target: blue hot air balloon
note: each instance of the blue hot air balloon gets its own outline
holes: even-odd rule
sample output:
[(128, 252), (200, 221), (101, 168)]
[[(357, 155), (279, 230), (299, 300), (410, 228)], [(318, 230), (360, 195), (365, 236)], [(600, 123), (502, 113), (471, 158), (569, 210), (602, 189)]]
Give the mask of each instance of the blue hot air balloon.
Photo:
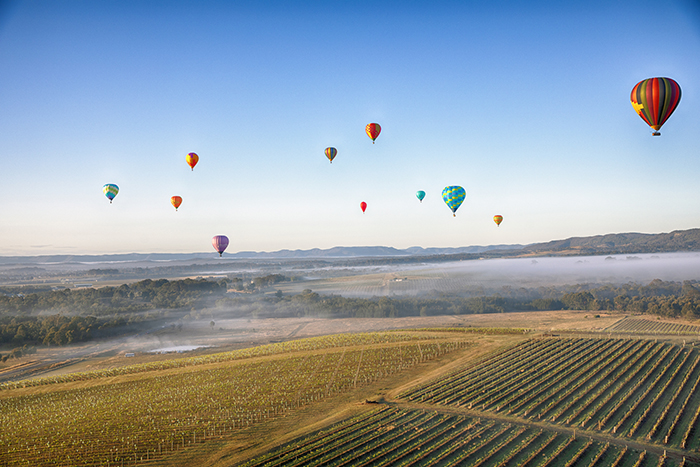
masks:
[(111, 201), (115, 198), (119, 191), (119, 187), (117, 185), (113, 184), (105, 184), (103, 187), (103, 192), (105, 195), (110, 201), (111, 204), (113, 202)]
[(466, 196), (466, 192), (463, 187), (459, 186), (448, 186), (443, 189), (442, 193), (442, 197), (445, 202), (452, 211), (454, 216), (456, 216), (456, 211), (460, 206), (463, 202)]
[(419, 200), (421, 203), (425, 196), (425, 192), (421, 190), (416, 192), (416, 196)]

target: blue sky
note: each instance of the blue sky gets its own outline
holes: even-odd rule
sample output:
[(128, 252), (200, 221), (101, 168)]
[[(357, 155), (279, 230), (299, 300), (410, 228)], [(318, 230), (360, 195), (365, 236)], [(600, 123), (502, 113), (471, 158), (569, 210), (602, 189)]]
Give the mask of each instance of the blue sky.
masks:
[[(624, 232), (657, 233), (700, 226), (700, 116), (700, 9), (693, 0), (617, 2), (488, 2), (279, 2), (71, 1), (0, 1), (0, 149), (5, 156), (0, 175), (0, 255), (210, 251), (211, 236), (225, 233), (230, 239), (229, 252), (362, 245), (439, 247), (536, 242), (568, 237)], [(628, 97), (636, 82), (654, 76), (673, 77), (684, 90), (680, 105), (656, 138), (633, 110)], [(463, 185), (468, 196), (454, 218), (439, 195), (446, 185)], [(367, 123), (380, 122), (383, 131), (373, 146), (363, 130)], [(117, 183), (121, 191), (111, 205), (101, 192), (105, 183)], [(201, 155), (194, 172), (184, 161), (189, 151)], [(332, 165), (322, 153), (330, 145), (339, 150)], [(184, 197), (178, 213), (168, 202), (173, 194)], [(496, 213), (505, 216), (500, 228), (491, 221)], [(422, 204), (414, 196), (418, 189), (428, 193)], [(365, 214), (359, 210), (360, 201), (369, 203)]]

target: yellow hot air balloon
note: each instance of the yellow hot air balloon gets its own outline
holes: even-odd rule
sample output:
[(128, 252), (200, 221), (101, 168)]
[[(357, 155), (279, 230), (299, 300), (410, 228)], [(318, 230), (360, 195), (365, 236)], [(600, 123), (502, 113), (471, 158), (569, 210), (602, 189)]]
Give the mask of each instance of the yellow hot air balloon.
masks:
[(187, 164), (191, 167), (192, 171), (199, 160), (199, 156), (196, 153), (192, 152), (193, 153), (189, 153), (186, 157), (186, 160)]

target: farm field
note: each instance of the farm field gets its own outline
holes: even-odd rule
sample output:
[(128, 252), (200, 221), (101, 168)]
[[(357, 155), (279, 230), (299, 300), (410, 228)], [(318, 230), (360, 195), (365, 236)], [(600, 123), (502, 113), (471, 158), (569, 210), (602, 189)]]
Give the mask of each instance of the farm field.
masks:
[[(430, 328), (370, 333), (349, 333), (296, 340), (224, 352), (40, 378), (0, 385), (0, 465), (146, 465), (169, 466), (204, 465), (471, 465), (700, 466), (700, 348), (695, 341), (639, 335), (627, 338), (600, 329), (551, 336), (549, 332), (461, 326), (443, 329)], [(568, 312), (572, 323), (590, 323), (606, 319)], [(547, 323), (556, 313), (535, 318)]]
[(602, 441), (570, 433), (467, 415), (427, 409), (403, 408), (385, 406), (339, 423), (327, 429), (287, 444), (266, 454), (240, 464), (239, 467), (258, 467), (322, 465), (327, 466), (359, 465), (438, 466), (503, 466), (507, 465), (530, 466), (616, 465), (655, 466), (699, 465), (683, 459)]
[(271, 418), (275, 418), (328, 397), (361, 387), (424, 362), (471, 345), (463, 333), (398, 333), (347, 334), (297, 341), (225, 354), (147, 364), (5, 384), (0, 389), (0, 465), (127, 465), (164, 456), (213, 437), (220, 437)]
[[(559, 311), (548, 311), (418, 317), (386, 318), (302, 318), (216, 319), (216, 329), (212, 330), (208, 319), (188, 322), (181, 333), (155, 334), (132, 336), (121, 339), (62, 347), (40, 348), (36, 354), (0, 364), (0, 382), (38, 376), (51, 376), (102, 369), (118, 368), (128, 364), (153, 362), (183, 357), (177, 353), (157, 354), (149, 351), (162, 347), (182, 345), (209, 346), (186, 354), (200, 356), (290, 340), (341, 333), (374, 332), (401, 329), (436, 327), (485, 327), (524, 328), (547, 332), (564, 330), (603, 331), (627, 315), (597, 312), (598, 318), (590, 311), (563, 310)], [(135, 353), (135, 357), (128, 360), (124, 358), (124, 353)]]
[(620, 320), (607, 328), (606, 331), (616, 333), (654, 334), (696, 335), (700, 335), (700, 326), (696, 325), (688, 324), (677, 322), (674, 323), (657, 320), (644, 319), (632, 317), (627, 317)]
[(584, 429), (666, 446), (697, 451), (700, 447), (698, 419), (700, 412), (700, 353), (696, 347), (638, 339), (546, 338), (529, 340), (505, 349), (485, 360), (421, 387), (413, 388), (400, 394), (399, 398), (410, 401), (471, 409)]

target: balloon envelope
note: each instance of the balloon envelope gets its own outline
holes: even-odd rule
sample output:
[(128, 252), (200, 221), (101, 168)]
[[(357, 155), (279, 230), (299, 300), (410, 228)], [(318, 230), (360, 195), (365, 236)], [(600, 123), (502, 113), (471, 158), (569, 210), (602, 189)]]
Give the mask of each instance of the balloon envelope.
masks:
[(493, 217), (495, 223), (499, 226), (503, 220), (503, 216), (499, 215), (495, 215), (494, 218)]
[(192, 152), (193, 153), (189, 153), (186, 157), (186, 161), (187, 163), (191, 168), (192, 170), (198, 162), (199, 161), (199, 157), (196, 153)]
[(363, 202), (360, 203), (360, 206), (363, 213), (364, 213), (367, 207), (367, 203), (363, 201)]
[(325, 154), (326, 156), (332, 164), (332, 160), (336, 157), (337, 153), (337, 149), (333, 147), (329, 147), (325, 149)]
[(115, 198), (119, 191), (119, 187), (117, 185), (113, 184), (105, 184), (103, 187), (103, 192), (105, 195), (110, 201), (111, 204), (113, 202), (111, 201)]
[(381, 131), (381, 127), (379, 124), (375, 123), (369, 123), (371, 124), (367, 124), (365, 129), (367, 134), (372, 140), (373, 144), (376, 139), (379, 135)]
[(416, 192), (416, 197), (422, 202), (425, 196), (425, 192), (421, 190)]
[(177, 212), (177, 208), (178, 209), (182, 202), (182, 198), (179, 196), (172, 196), (171, 199), (171, 203), (175, 208)]
[(460, 206), (464, 200), (466, 196), (466, 191), (460, 186), (448, 186), (443, 189), (442, 193), (442, 197), (445, 202), (452, 211), (454, 216), (456, 216), (456, 211)]
[(673, 79), (657, 77), (643, 80), (636, 84), (631, 93), (630, 99), (633, 107), (640, 117), (654, 130), (653, 135), (660, 136), (660, 129), (679, 104), (681, 96), (681, 90), (679, 85)]
[(229, 238), (223, 235), (218, 235), (213, 237), (212, 244), (214, 248), (220, 255), (220, 258), (227, 247), (229, 243)]

